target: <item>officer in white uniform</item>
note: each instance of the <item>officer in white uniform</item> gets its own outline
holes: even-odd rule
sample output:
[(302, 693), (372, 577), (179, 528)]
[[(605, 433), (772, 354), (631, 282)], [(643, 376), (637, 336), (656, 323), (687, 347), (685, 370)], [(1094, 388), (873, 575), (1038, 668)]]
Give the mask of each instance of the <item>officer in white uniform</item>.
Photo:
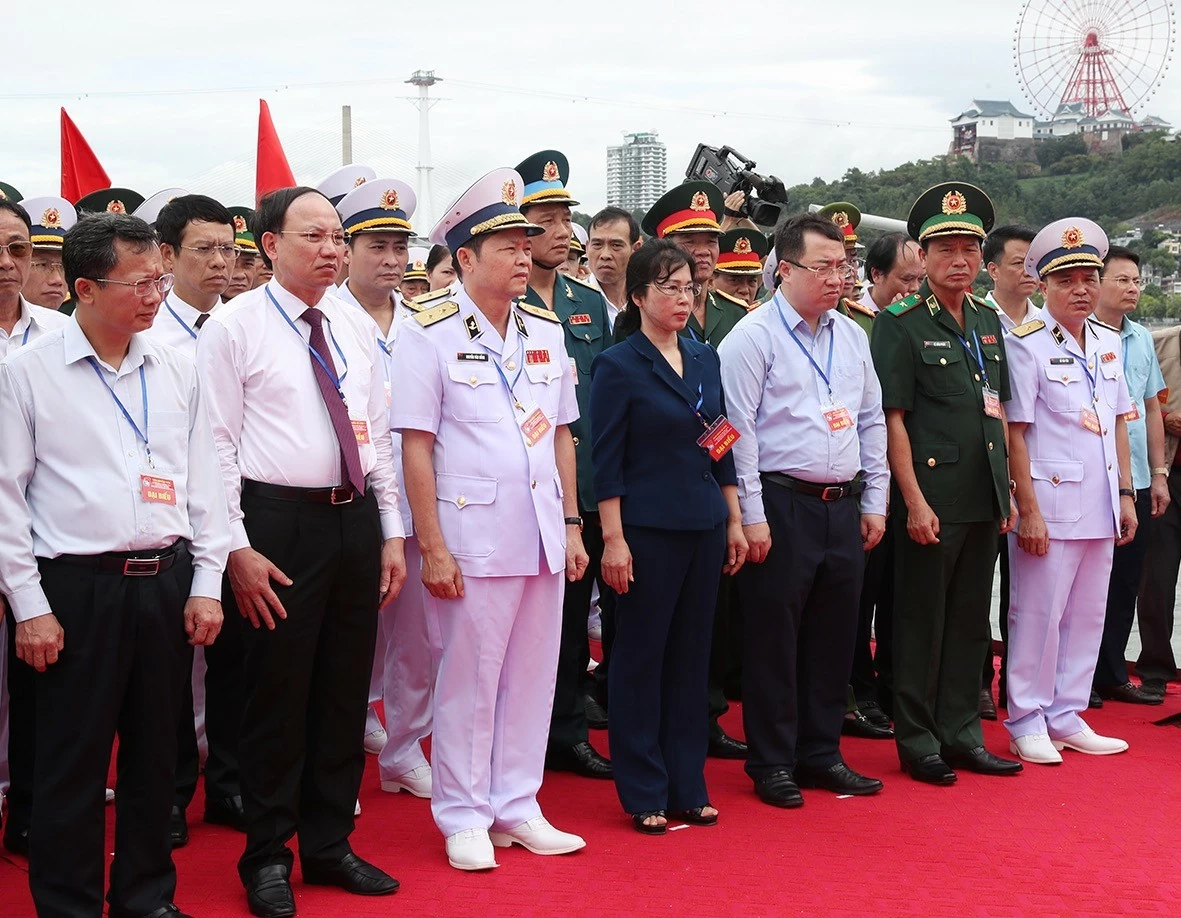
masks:
[(430, 238), (449, 247), (464, 278), (456, 297), (418, 313), (399, 330), (393, 357), (393, 427), (402, 431), (405, 481), (422, 555), (427, 615), (441, 637), (441, 655), (435, 687), (432, 811), (454, 868), (476, 870), (496, 867), (493, 847), (519, 843), (537, 854), (561, 854), (584, 848), (583, 838), (555, 830), (542, 815), (536, 797), (541, 781), (555, 680), (565, 571), (569, 580), (581, 577), (587, 562), (577, 522), (574, 445), (568, 426), (579, 414), (559, 317), (545, 308), (514, 302), (526, 292), (531, 263), (529, 235), (538, 232), (518, 210), (524, 181), (513, 169), (497, 169), (480, 179), (450, 206)]
[[(31, 271), (21, 292), (28, 302), (57, 312), (70, 295), (66, 284), (62, 257), (62, 242), (64, 234), (77, 222), (77, 214), (73, 206), (64, 198), (52, 196), (22, 200), (21, 204), (29, 214), (32, 222), (31, 240), (34, 248)], [(72, 308), (64, 314), (72, 312)]]
[(1127, 750), (1125, 741), (1095, 734), (1079, 716), (1087, 705), (1104, 623), (1107, 591), (1114, 547), (1132, 540), (1137, 523), (1125, 415), (1132, 409), (1122, 367), (1118, 332), (1089, 317), (1099, 299), (1099, 273), (1109, 245), (1101, 227), (1085, 219), (1070, 218), (1052, 223), (1039, 232), (1026, 256), (1026, 271), (1040, 279), (1046, 305), (1040, 317), (1013, 329), (1007, 337), (1012, 398), (1008, 405), (1011, 474), (1021, 522), (1009, 540), (1011, 582), (1008, 663), (1008, 727), (1012, 750), (1029, 763), (1058, 764), (1063, 747), (1098, 756)]
[(146, 198), (139, 206), (135, 208), (132, 215), (142, 219), (154, 228), (157, 222), (160, 213), (166, 205), (175, 199), (189, 194), (188, 190), (173, 187), (165, 189)]
[[(382, 789), (394, 793), (404, 790), (418, 797), (431, 797), (431, 770), (420, 744), (430, 731), (434, 666), (423, 604), (424, 591), (418, 573), (422, 565), (407, 501), (398, 504), (407, 536), (405, 545), (408, 580), (399, 596), (381, 610), (378, 637), (371, 677), (365, 750), (379, 756), (379, 771)], [(358, 308), (372, 320), (385, 378), (387, 407), (391, 401), (392, 354), (401, 316), (411, 314), (403, 308), (396, 289), (404, 276), (409, 252), (406, 244), (412, 232), (411, 219), (416, 206), (416, 195), (407, 183), (391, 179), (374, 179), (355, 188), (336, 205), (345, 232), (349, 235), (350, 277), (335, 293), (341, 300)], [(402, 481), (401, 434), (392, 434), (394, 465)], [(384, 699), (385, 723), (384, 729), (372, 705)]]

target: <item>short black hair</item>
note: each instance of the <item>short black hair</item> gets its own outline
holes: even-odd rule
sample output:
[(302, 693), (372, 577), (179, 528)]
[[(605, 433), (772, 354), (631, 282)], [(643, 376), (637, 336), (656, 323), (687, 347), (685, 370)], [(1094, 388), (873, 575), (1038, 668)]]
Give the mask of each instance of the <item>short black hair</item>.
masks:
[(432, 270), (446, 258), (451, 258), (451, 253), (446, 245), (438, 244), (433, 244), (430, 250), (426, 262), (426, 269), (429, 274)]
[(649, 239), (630, 257), (626, 273), (625, 288), (627, 301), (625, 307), (618, 315), (615, 326), (616, 341), (621, 340), (640, 328), (640, 311), (633, 298), (634, 294), (651, 283), (667, 279), (682, 267), (687, 267), (692, 273), (694, 266), (693, 259), (683, 248), (666, 239)]
[(1032, 229), (1018, 225), (1004, 225), (993, 229), (986, 237), (983, 246), (983, 264), (998, 264), (1003, 255), (1005, 246), (1009, 241), (1020, 241), (1028, 243), (1032, 243), (1036, 235)]
[(844, 243), (844, 234), (830, 219), (812, 213), (796, 214), (787, 219), (776, 228), (774, 235), (774, 252), (780, 261), (798, 261), (803, 255), (805, 248), (805, 233), (812, 232), (834, 241)]
[(180, 196), (171, 200), (160, 210), (155, 225), (156, 232), (160, 242), (168, 244), (174, 249), (179, 248), (182, 243), (184, 231), (190, 222), (204, 222), (227, 225), (234, 232), (234, 220), (228, 209), (213, 198), (203, 195), (192, 194)]
[(1128, 260), (1135, 264), (1139, 270), (1141, 262), (1140, 256), (1132, 250), (1125, 247), (1112, 245), (1109, 249), (1107, 254), (1103, 260), (1103, 269), (1100, 276), (1105, 275), (1108, 264), (1113, 260)]
[(908, 234), (901, 232), (892, 232), (884, 235), (871, 244), (865, 255), (864, 266), (866, 280), (872, 283), (876, 283), (872, 275), (875, 270), (883, 276), (887, 275), (895, 268), (899, 255), (907, 244), (913, 241)]
[(30, 216), (27, 211), (21, 204), (6, 197), (0, 196), (0, 212), (7, 211), (18, 217), (25, 225), (30, 234), (32, 230), (32, 222)]
[(283, 229), (287, 212), (292, 204), (299, 198), (307, 194), (315, 194), (330, 200), (317, 189), (307, 186), (294, 186), (273, 191), (263, 197), (255, 211), (250, 228), (259, 248), (259, 252), (266, 267), (273, 270), (273, 265), (263, 246), (262, 238), (265, 233), (277, 233)]
[(62, 253), (64, 269), (69, 290), (77, 298), (76, 281), (81, 278), (96, 280), (107, 276), (118, 264), (117, 242), (124, 242), (137, 254), (157, 245), (156, 233), (144, 220), (130, 215), (103, 212), (82, 216), (64, 236)]
[[(479, 257), (485, 242), (490, 234), (484, 233), (472, 237), (457, 248), (468, 248), (475, 256)], [(453, 255), (453, 267), (459, 280), (463, 281), (463, 271), (459, 259)]]
[(630, 212), (620, 207), (614, 206), (608, 206), (596, 213), (592, 218), (588, 228), (588, 232), (600, 226), (619, 221), (625, 222), (628, 226), (630, 244), (634, 245), (640, 239), (641, 233), (640, 224)]

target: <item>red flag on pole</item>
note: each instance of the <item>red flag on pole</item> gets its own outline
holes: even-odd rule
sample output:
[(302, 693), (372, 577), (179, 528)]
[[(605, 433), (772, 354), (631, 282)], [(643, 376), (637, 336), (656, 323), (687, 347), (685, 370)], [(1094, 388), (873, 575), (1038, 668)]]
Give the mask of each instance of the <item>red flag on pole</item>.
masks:
[(110, 179), (83, 136), (62, 107), (60, 115), (61, 137), (61, 196), (72, 203), (93, 192), (111, 187)]
[(268, 106), (265, 100), (260, 100), (256, 168), (256, 206), (266, 194), (277, 189), (295, 186), (296, 182), (273, 124)]

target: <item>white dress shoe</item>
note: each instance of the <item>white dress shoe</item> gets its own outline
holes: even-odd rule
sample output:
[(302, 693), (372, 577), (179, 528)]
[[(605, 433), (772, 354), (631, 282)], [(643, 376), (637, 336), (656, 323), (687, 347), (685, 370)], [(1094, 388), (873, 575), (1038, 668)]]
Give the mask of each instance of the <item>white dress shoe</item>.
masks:
[(514, 844), (520, 844), (532, 853), (540, 855), (557, 855), (571, 853), (587, 846), (585, 840), (579, 836), (557, 830), (542, 816), (537, 816), (523, 824), (508, 830), (493, 831), (489, 833), (492, 844), (498, 847), (508, 847)]
[(448, 860), (451, 866), (458, 869), (471, 871), (491, 869), (499, 866), (495, 860), (494, 850), (487, 829), (475, 828), (461, 831), (446, 838), (445, 845)]
[(354, 817), (359, 817), (361, 814), (361, 806), (358, 798), (355, 803), (354, 813)]
[(1022, 759), (1029, 762), (1039, 764), (1062, 764), (1062, 758), (1047, 734), (1033, 734), (1014, 738), (1010, 744), (1010, 751), (1016, 754)]
[(397, 793), (404, 790), (419, 798), (430, 799), (432, 792), (432, 772), (429, 765), (421, 765), (407, 773), (388, 780), (382, 780), (380, 784), (382, 790), (391, 793)]
[(1120, 739), (1097, 734), (1088, 727), (1082, 731), (1051, 741), (1056, 750), (1069, 749), (1091, 755), (1108, 755), (1122, 753), (1129, 748), (1128, 743)]
[(114, 801), (115, 797), (115, 791), (110, 788), (105, 788), (104, 800), (106, 804), (110, 804)]
[(388, 738), (387, 734), (384, 728), (380, 726), (378, 728), (366, 734), (364, 738), (364, 745), (365, 751), (369, 754), (376, 755), (380, 754), (386, 743)]

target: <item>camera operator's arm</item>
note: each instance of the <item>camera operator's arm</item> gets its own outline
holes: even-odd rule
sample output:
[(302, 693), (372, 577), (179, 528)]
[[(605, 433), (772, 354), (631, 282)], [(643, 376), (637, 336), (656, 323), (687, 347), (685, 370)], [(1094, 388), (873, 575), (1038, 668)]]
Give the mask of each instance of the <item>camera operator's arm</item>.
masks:
[(745, 205), (745, 193), (738, 189), (726, 196), (724, 202), (724, 215), (720, 225), (723, 232), (738, 228), (749, 228), (757, 231), (757, 227), (744, 213), (743, 209)]

